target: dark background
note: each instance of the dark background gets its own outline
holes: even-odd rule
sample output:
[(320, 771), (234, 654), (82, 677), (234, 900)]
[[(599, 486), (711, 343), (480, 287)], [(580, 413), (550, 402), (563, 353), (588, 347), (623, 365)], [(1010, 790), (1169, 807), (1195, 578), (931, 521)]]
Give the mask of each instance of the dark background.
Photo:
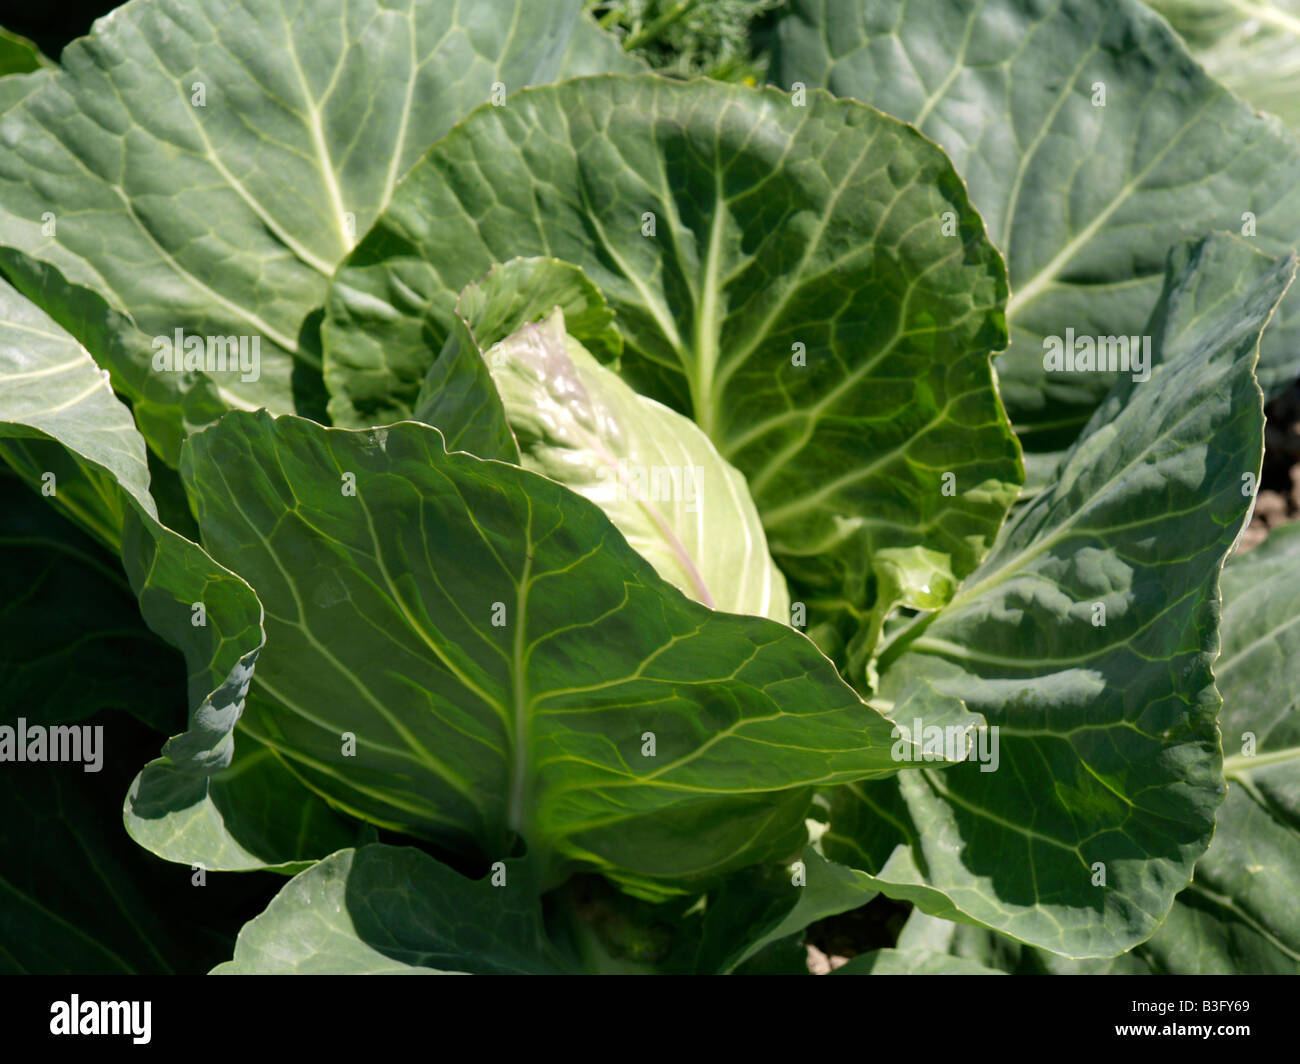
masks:
[(86, 35), (93, 21), (117, 7), (124, 0), (0, 0), (0, 26), (33, 40), (48, 57), (57, 60), (64, 46), (74, 38)]

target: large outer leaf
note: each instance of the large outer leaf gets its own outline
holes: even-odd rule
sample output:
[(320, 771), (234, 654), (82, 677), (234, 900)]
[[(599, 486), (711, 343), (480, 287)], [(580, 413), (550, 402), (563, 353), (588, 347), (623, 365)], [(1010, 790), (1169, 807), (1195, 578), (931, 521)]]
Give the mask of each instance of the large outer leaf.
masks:
[(560, 974), (567, 964), (546, 939), (540, 905), (523, 868), (506, 866), (506, 884), (496, 887), (488, 880), (470, 880), (416, 849), (372, 845), (340, 851), (314, 865), (287, 884), (262, 914), (250, 922), (239, 934), (233, 959), (216, 967), (212, 974)]
[[(1220, 703), (1210, 668), (1218, 647), (1217, 575), (1248, 514), (1243, 478), (1257, 476), (1262, 457), (1262, 402), (1252, 371), (1259, 333), (1294, 272), (1295, 259), (1276, 263), (1229, 236), (1219, 236), (1172, 254), (1166, 292), (1150, 327), (1159, 361), (1149, 381), (1115, 389), (1063, 465), (1059, 482), (1023, 510), (947, 607), (894, 634), (881, 656), (884, 693), (924, 675), (1000, 728), (1000, 768), (987, 774), (974, 764), (904, 775), (895, 783), (837, 788), (826, 856), (874, 874), (883, 893), (911, 900), (933, 915), (965, 918), (1072, 957), (1114, 955), (1150, 936), (1210, 841), (1214, 810), (1223, 797), (1215, 716)], [(1097, 861), (1105, 865), (1106, 885), (1092, 885)], [(1104, 626), (1093, 625), (1095, 603), (1105, 607)]]
[(108, 377), (85, 351), (45, 313), (0, 279), (0, 416), (0, 435), (13, 439), (51, 438), (66, 447), (93, 485), (91, 493), (59, 496), (59, 477), (52, 484), (54, 504), (65, 507), (114, 547), (121, 542), (123, 510), (117, 493), (124, 493), (150, 517), (156, 517), (156, 507), (149, 493), (149, 474), (145, 444), (136, 429), (129, 410), (114, 396)]
[[(948, 954), (950, 962), (978, 965), (985, 969), (1012, 974), (1066, 974), (1070, 975), (1101, 974), (1147, 975), (1153, 972), (1145, 958), (1146, 944), (1112, 958), (1072, 960), (1050, 952), (1028, 946), (983, 927), (955, 923), (914, 910), (899, 936), (898, 949), (906, 954), (932, 958), (936, 954)], [(1164, 936), (1167, 922), (1157, 932), (1157, 938)]]
[[(580, 19), (580, 1), (475, 0), (473, 5), (421, 0), (132, 0), (64, 51), (61, 68), (3, 80), (0, 92), (0, 242), (55, 266), (70, 283), (95, 290), (150, 335), (244, 336), (261, 338), (260, 379), (248, 383), (238, 372), (212, 371), (227, 406), (316, 411), (322, 404), (317, 324), (329, 274), (387, 203), (397, 181), (419, 154), (502, 81), (509, 90), (571, 70), (627, 69), (632, 64), (613, 42)], [(154, 351), (136, 347), (123, 353), (148, 365)], [(202, 107), (192, 104), (197, 82), (207, 94)], [(55, 213), (55, 233), (47, 233), (46, 211)]]
[[(493, 451), (500, 436), (508, 436), (515, 461), (594, 501), (657, 572), (689, 596), (713, 608), (790, 622), (790, 603), (785, 580), (769, 555), (765, 534), (743, 476), (720, 457), (707, 436), (692, 420), (634, 391), (614, 370), (602, 366), (572, 331), (591, 332), (591, 325), (581, 320), (569, 325), (562, 303), (582, 305), (581, 295), (589, 296), (589, 313), (608, 329), (610, 315), (599, 296), (576, 268), (550, 260), (518, 259), (495, 269), (461, 295), (457, 310), (465, 329), (457, 328), (426, 379), (416, 417), (454, 437), (463, 437), (465, 425), (490, 434)], [(482, 458), (500, 456), (471, 449)]]
[(115, 309), (101, 293), (82, 285), (71, 283), (57, 267), (7, 247), (0, 247), (0, 267), (23, 295), (42, 310), (108, 370), (113, 388), (129, 400), (136, 425), (152, 450), (171, 468), (178, 466), (181, 442), (189, 432), (213, 421), (228, 408), (225, 400), (212, 380), (206, 374), (155, 372), (151, 364), (152, 340), (127, 315)]
[[(118, 517), (111, 538), (120, 548), (130, 587), (150, 628), (184, 654), (188, 678), (188, 704), (177, 691), (176, 714), (191, 706), (188, 730), (167, 743), (163, 758), (151, 763), (132, 787), (127, 823), (134, 836), (164, 858), (215, 868), (285, 866), (322, 856), (354, 836), (266, 752), (244, 759), (215, 781), (210, 774), (229, 768), (233, 749), (232, 731), (239, 717), (263, 636), (260, 604), (244, 580), (217, 564), (196, 544), (159, 523), (149, 491), (144, 442), (134, 428), (129, 411), (111, 394), (105, 375), (82, 348), (49, 317), (0, 280), (0, 432), (6, 451), (17, 442), (26, 448), (18, 456), (38, 460), (37, 470), (57, 460), (67, 464), (70, 474), (57, 479), (55, 503), (72, 475), (83, 475), (105, 501), (104, 512)], [(113, 673), (96, 677), (94, 657), (83, 657), (77, 674), (82, 685), (113, 684)], [(142, 705), (132, 710), (155, 721), (161, 719), (150, 692), (141, 692)], [(238, 793), (228, 793), (231, 776), (242, 776)], [(196, 624), (195, 604), (203, 605), (205, 623)]]
[[(1179, 896), (1168, 920), (1143, 948), (1155, 970), (1173, 972), (1300, 973), (1300, 908), (1296, 904), (1296, 884), (1300, 877), (1300, 665), (1300, 524), (1275, 529), (1261, 547), (1234, 559), (1223, 572), (1223, 650), (1215, 672), (1224, 703), (1220, 718), (1229, 794), (1218, 814), (1214, 842), (1197, 864), (1192, 884)], [(1241, 752), (1252, 736), (1254, 754)]]
[[(1165, 22), (1134, 0), (984, 0), (974, 3), (903, 0), (794, 0), (778, 31), (772, 78), (784, 88), (797, 81), (861, 99), (915, 124), (948, 150), (1007, 262), (1012, 293), (1007, 309), (1013, 342), (996, 367), (1008, 410), (1026, 452), (1059, 452), (1073, 441), (1114, 380), (1114, 374), (1044, 373), (1044, 335), (1138, 335), (1160, 294), (1166, 251), (1174, 244), (1218, 228), (1242, 233), (1244, 211), (1257, 215), (1258, 244), (1271, 253), (1283, 253), (1300, 241), (1300, 148), (1275, 119), (1258, 114), (1206, 75)], [(1300, 321), (1294, 292), (1264, 336), (1258, 373), (1265, 391), (1274, 391), (1300, 373)], [(1092, 106), (1096, 84), (1105, 84), (1106, 107)], [(1052, 466), (1031, 462), (1031, 480)]]
[(1149, 5), (1164, 15), (1187, 41), (1193, 53), (1211, 75), (1259, 109), (1277, 114), (1293, 132), (1300, 132), (1300, 3), (1295, 0), (1146, 0)]
[[(1168, 917), (1149, 940), (1112, 963), (1073, 962), (1013, 943), (984, 930), (946, 924), (952, 951), (1010, 971), (1071, 973), (1104, 971), (1174, 974), (1241, 973), (1300, 974), (1300, 916), (1294, 900), (1300, 865), (1300, 675), (1294, 663), (1300, 656), (1300, 523), (1274, 529), (1261, 547), (1233, 559), (1223, 570), (1222, 652), (1214, 671), (1224, 701), (1220, 716), (1229, 793), (1218, 811), (1213, 843), (1196, 864), (1192, 882), (1178, 895)], [(1254, 754), (1240, 753), (1249, 736), (1254, 736)]]
[[(336, 276), (323, 329), (335, 422), (352, 426), (407, 415), (433, 355), (424, 315), (451, 331), (456, 295), (496, 260), (546, 254), (580, 266), (609, 300), (626, 341), (619, 372), (639, 391), (695, 418), (725, 458), (747, 476), (777, 562), (830, 614), (876, 604), (873, 565), (881, 549), (928, 547), (941, 560), (952, 584), (975, 565), (1001, 522), (1020, 478), (1018, 454), (992, 383), (988, 353), (1002, 344), (1003, 268), (947, 159), (915, 131), (869, 108), (814, 93), (801, 108), (785, 95), (704, 81), (686, 84), (647, 76), (588, 79), (522, 92), (506, 107), (477, 110), (413, 168), (392, 203)], [(646, 213), (654, 214), (656, 236), (642, 236)]]
[[(427, 426), (409, 422), (369, 431), (328, 430), (304, 419), (235, 412), (187, 442), (182, 472), (197, 504), (204, 544), (253, 583), (265, 605), (268, 643), (243, 725), (289, 760), (311, 785), (356, 815), (498, 859), (508, 854), (511, 834), (523, 836), (551, 886), (574, 861), (647, 882), (706, 876), (794, 852), (802, 837), (810, 784), (893, 773), (888, 724), (841, 682), (832, 665), (799, 632), (765, 619), (717, 613), (684, 597), (655, 574), (594, 505), (551, 481), (512, 465), (445, 451), (441, 435)], [(655, 735), (656, 755), (643, 756), (646, 731)]]

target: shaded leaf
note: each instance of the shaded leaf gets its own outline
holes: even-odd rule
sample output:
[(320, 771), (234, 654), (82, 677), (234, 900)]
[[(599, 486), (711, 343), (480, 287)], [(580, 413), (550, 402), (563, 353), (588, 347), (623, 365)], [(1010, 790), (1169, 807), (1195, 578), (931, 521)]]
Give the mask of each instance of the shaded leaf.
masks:
[[(797, 863), (783, 866), (756, 866), (727, 879), (717, 891), (710, 894), (696, 959), (697, 973), (731, 973), (765, 949), (806, 929), (818, 920), (863, 906), (879, 893), (866, 874), (826, 860), (812, 844), (804, 849)], [(801, 961), (806, 975), (806, 955), (800, 946)]]
[(265, 911), (240, 931), (233, 959), (216, 967), (212, 974), (562, 974), (566, 963), (546, 940), (540, 905), (522, 868), (505, 865), (506, 885), (494, 887), (489, 880), (470, 880), (416, 849), (373, 845), (343, 850), (313, 865), (286, 884)]
[(128, 712), (157, 731), (170, 733), (184, 726), (184, 662), (142, 622), (137, 601), (117, 560), (59, 516), (47, 501), (7, 475), (0, 477), (0, 595), (0, 704), (10, 717), (22, 714), (32, 724), (72, 723), (110, 708)]
[(1194, 55), (1213, 77), (1259, 109), (1277, 114), (1293, 133), (1300, 132), (1300, 3), (1292, 0), (1147, 0), (1149, 5), (1169, 19), (1174, 28), (1184, 37)]
[[(239, 337), (258, 344), (258, 365), (223, 369), (215, 344), (207, 344), (205, 367), (226, 407), (323, 412), (318, 325), (328, 277), (391, 197), (398, 180), (419, 155), (502, 82), (508, 91), (554, 78), (562, 68), (587, 72), (629, 66), (616, 44), (580, 18), (580, 0), (541, 4), (512, 0), (477, 0), (471, 7), (434, 0), (326, 0), (306, 5), (278, 0), (131, 0), (63, 51), (60, 67), (0, 83), (0, 214), (3, 243), (31, 258), (5, 261), (11, 271), (48, 263), (71, 285), (96, 291), (114, 312), (104, 350), (93, 353), (126, 379), (166, 350), (131, 345), (132, 322), (147, 336), (170, 340), (178, 329), (200, 342)], [(177, 388), (206, 387), (191, 373)]]
[[(84, 717), (85, 705), (73, 699), (61, 703), (67, 719), (102, 729), (104, 760), (100, 772), (86, 772), (76, 763), (5, 764), (0, 772), (0, 974), (99, 975), (141, 973), (200, 973), (230, 953), (240, 923), (264, 904), (265, 885), (253, 882), (211, 878), (204, 887), (193, 886), (191, 869), (164, 864), (135, 845), (121, 828), (120, 798), (141, 758), (157, 747), (157, 735), (119, 712)], [(162, 701), (170, 693), (179, 706), (185, 688), (159, 676), (156, 659), (136, 659), (137, 684), (143, 700)]]
[(709, 877), (798, 848), (812, 784), (893, 773), (888, 724), (860, 701), (804, 636), (770, 620), (711, 612), (662, 581), (594, 505), (545, 478), (513, 466), (446, 451), (437, 431), (411, 421), (369, 431), (326, 430), (305, 419), (233, 413), (187, 442), (182, 471), (198, 508), (206, 548), (252, 582), (265, 606), (268, 641), (243, 726), (286, 758), (309, 784), (354, 815), (495, 860), (509, 854), (512, 835), (524, 838), (548, 888), (583, 864), (654, 891), (660, 881)]
[[(324, 809), (274, 761), (252, 774), (263, 783), (231, 799), (220, 796), (225, 782), (220, 780), (209, 804), (209, 774), (228, 767), (233, 751), (232, 731), (241, 714), (254, 664), (263, 641), (260, 603), (244, 581), (212, 560), (199, 546), (159, 523), (150, 491), (145, 446), (125, 406), (114, 396), (104, 375), (83, 348), (49, 317), (0, 280), (0, 433), (7, 456), (15, 444), (23, 446), (20, 457), (35, 459), (35, 472), (55, 461), (66, 463), (71, 475), (58, 477), (52, 503), (74, 476), (82, 476), (104, 503), (104, 513), (121, 522), (105, 537), (119, 547), (130, 588), (150, 629), (184, 654), (188, 688), (175, 691), (174, 719), (190, 708), (188, 729), (165, 744), (163, 757), (147, 767), (143, 780), (168, 794), (165, 806), (150, 787), (133, 786), (128, 828), (161, 855), (186, 863), (202, 862), (208, 867), (259, 867), (243, 847), (224, 835), (213, 809), (238, 811), (235, 829), (256, 848), (292, 838), (287, 850), (263, 854), (260, 861), (280, 864), (303, 856), (322, 857), (321, 842), (290, 831), (288, 824), (318, 827), (327, 841), (345, 840)], [(149, 691), (133, 711), (157, 720), (165, 715), (148, 704)], [(30, 614), (13, 614), (13, 623), (35, 623)], [(76, 675), (89, 688), (88, 671)], [(195, 820), (202, 820), (202, 832), (193, 832)]]
[[(1044, 371), (1044, 337), (1138, 337), (1160, 296), (1168, 248), (1216, 229), (1257, 233), (1256, 243), (1270, 254), (1284, 254), (1300, 241), (1300, 147), (1275, 119), (1257, 113), (1206, 74), (1166, 22), (1135, 0), (1040, 2), (1036, 0), (990, 0), (977, 4), (933, 4), (904, 0), (792, 0), (778, 27), (771, 78), (783, 88), (798, 81), (868, 102), (917, 126), (948, 151), (1007, 261), (1012, 294), (1006, 308), (1013, 343), (997, 364), (1002, 395), (1024, 449), (1045, 456), (1028, 464), (1032, 482), (1042, 485), (1119, 375), (1117, 371)], [(1277, 391), (1300, 373), (1300, 319), (1293, 292), (1263, 337), (1258, 374), (1265, 392)]]
[[(460, 439), (469, 423), (496, 436), (501, 430), (488, 427), (494, 410), (507, 423), (510, 446), (522, 466), (556, 481), (598, 505), (635, 549), (669, 582), (704, 605), (729, 612), (749, 613), (788, 623), (791, 611), (785, 581), (769, 555), (765, 535), (743, 477), (720, 457), (706, 435), (689, 419), (631, 389), (613, 370), (602, 367), (569, 328), (558, 298), (589, 307), (598, 329), (610, 320), (598, 295), (573, 267), (517, 259), (466, 290), (457, 306), (472, 336), (471, 348), (486, 360), (487, 373), (464, 357), (465, 341), (453, 337), (422, 390), (431, 396), (415, 415)], [(521, 280), (532, 289), (522, 300)], [(592, 326), (580, 321), (577, 328), (590, 333)], [(444, 359), (455, 360), (455, 369), (443, 367)], [(544, 272), (559, 274), (547, 284)]]
[(609, 301), (626, 343), (618, 371), (637, 391), (694, 418), (726, 460), (746, 475), (774, 556), (817, 622), (877, 605), (873, 559), (882, 549), (922, 545), (941, 557), (953, 583), (977, 564), (1022, 480), (1017, 450), (993, 386), (988, 354), (1003, 345), (1003, 267), (948, 160), (915, 131), (869, 108), (816, 93), (800, 108), (785, 95), (702, 80), (686, 84), (645, 76), (585, 79), (524, 91), (506, 107), (478, 109), (415, 165), (382, 216), (341, 268), (331, 289), (323, 331), (333, 419), (348, 427), (407, 417), (441, 339), (452, 330), (458, 292), (494, 264), (519, 256), (550, 256), (580, 266)]
[(53, 64), (39, 50), (35, 44), (26, 38), (0, 27), (0, 75), (28, 73)]
[(1262, 456), (1262, 401), (1252, 370), (1260, 330), (1293, 276), (1295, 257), (1276, 263), (1231, 236), (1218, 236), (1173, 252), (1165, 295), (1150, 325), (1159, 355), (1149, 383), (1124, 383), (1107, 399), (1061, 468), (1060, 481), (1017, 514), (989, 556), (944, 609), (894, 631), (880, 659), (884, 695), (922, 676), (961, 698), (1000, 732), (998, 767), (972, 763), (903, 775), (895, 782), (836, 788), (826, 856), (873, 874), (880, 890), (935, 915), (984, 924), (1028, 943), (1074, 957), (1112, 956), (1150, 937), (1206, 849), (1223, 790), (1215, 719), (1220, 703), (1210, 667), (1218, 648), (1217, 573), (1244, 525)]

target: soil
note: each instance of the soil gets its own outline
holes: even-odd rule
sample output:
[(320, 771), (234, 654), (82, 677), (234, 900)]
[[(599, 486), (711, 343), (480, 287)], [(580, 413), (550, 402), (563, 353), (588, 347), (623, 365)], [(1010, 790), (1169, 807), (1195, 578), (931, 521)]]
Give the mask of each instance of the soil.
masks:
[(1269, 530), (1280, 524), (1300, 519), (1300, 380), (1266, 406), (1265, 455), (1254, 515), (1239, 547), (1239, 551), (1246, 551), (1262, 543)]

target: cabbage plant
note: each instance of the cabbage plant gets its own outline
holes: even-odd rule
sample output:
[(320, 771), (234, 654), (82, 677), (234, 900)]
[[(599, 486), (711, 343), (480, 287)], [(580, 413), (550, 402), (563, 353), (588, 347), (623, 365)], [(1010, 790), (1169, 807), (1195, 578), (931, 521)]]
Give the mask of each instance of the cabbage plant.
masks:
[[(1300, 857), (1296, 818), (1300, 539), (1284, 530), (1237, 556), (1261, 475), (1265, 395), (1300, 373), (1290, 286), (1300, 221), (1291, 135), (1207, 76), (1165, 21), (1140, 6), (998, 0), (941, 15), (903, 1), (794, 0), (773, 24), (768, 87), (651, 73), (574, 2), (131, 0), (52, 63), (15, 36), (0, 46), (0, 420), (6, 542), (0, 860), (16, 971), (804, 973), (811, 925), (889, 898), (912, 913), (895, 941), (861, 952), (838, 972), (1297, 971), (1300, 925), (1287, 893)], [(198, 946), (184, 891), (221, 888), (247, 922), (211, 912)], [(101, 927), (104, 904), (149, 915)], [(69, 880), (64, 861), (86, 861), (96, 876)]]

